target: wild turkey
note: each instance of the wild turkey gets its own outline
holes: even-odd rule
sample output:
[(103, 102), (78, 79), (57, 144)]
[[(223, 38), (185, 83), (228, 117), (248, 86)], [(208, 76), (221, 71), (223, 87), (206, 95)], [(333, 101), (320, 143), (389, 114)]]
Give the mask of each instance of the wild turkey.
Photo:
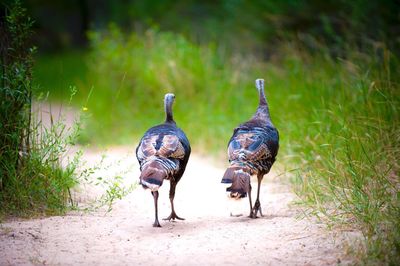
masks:
[(154, 199), (155, 211), (155, 220), (153, 224), (154, 227), (161, 227), (158, 218), (158, 198), (159, 194), (158, 190), (165, 180), (170, 180), (170, 189), (169, 196), (171, 204), (171, 215), (163, 220), (169, 220), (173, 219), (184, 220), (184, 219), (176, 215), (173, 201), (174, 199), (176, 186), (184, 172), (190, 155), (191, 149), (189, 141), (183, 131), (177, 127), (172, 115), (172, 105), (175, 98), (174, 94), (169, 93), (165, 95), (164, 103), (166, 118), (164, 123), (153, 127), (146, 131), (139, 144), (136, 150), (136, 155), (140, 165), (141, 174), (140, 177), (140, 184), (146, 189), (150, 189)]
[[(250, 218), (257, 218), (258, 211), (263, 216), (259, 199), (260, 187), (263, 176), (269, 172), (274, 162), (278, 152), (279, 146), (279, 135), (277, 130), (274, 126), (271, 121), (268, 104), (264, 94), (264, 79), (256, 79), (256, 85), (259, 95), (259, 102), (258, 109), (251, 119), (235, 128), (232, 136), (228, 144), (228, 154), (230, 165), (223, 176), (222, 183), (226, 183), (233, 184), (226, 189), (230, 193), (230, 197), (238, 199), (249, 195), (250, 209)], [(254, 206), (252, 206), (250, 176), (257, 175), (258, 184), (257, 197)]]

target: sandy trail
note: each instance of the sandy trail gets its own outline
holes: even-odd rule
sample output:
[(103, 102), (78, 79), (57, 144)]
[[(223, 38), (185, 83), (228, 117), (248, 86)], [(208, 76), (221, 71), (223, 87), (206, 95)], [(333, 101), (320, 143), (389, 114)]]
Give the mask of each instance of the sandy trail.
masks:
[[(72, 212), (64, 216), (27, 220), (16, 220), (4, 222), (0, 226), (0, 265), (326, 265), (347, 264), (353, 262), (345, 254), (345, 250), (350, 240), (354, 238), (354, 233), (327, 231), (324, 226), (308, 219), (298, 219), (299, 209), (289, 206), (296, 196), (273, 173), (268, 175), (262, 185), (261, 201), (264, 217), (256, 219), (247, 218), (248, 210), (248, 199), (236, 202), (226, 199), (225, 186), (219, 183), (225, 169), (214, 166), (212, 160), (193, 155), (189, 161), (186, 172), (177, 187), (175, 205), (177, 214), (187, 220), (174, 222), (159, 220), (163, 228), (152, 228), (154, 217), (153, 201), (150, 192), (138, 187), (124, 199), (117, 202), (110, 213), (98, 212), (87, 214), (79, 214)], [(108, 160), (121, 161), (117, 168), (133, 169), (123, 178), (137, 181), (139, 170), (134, 154), (134, 147), (128, 148), (114, 148), (107, 151)], [(169, 182), (165, 182), (160, 191), (159, 206), (160, 218), (169, 216), (170, 208), (168, 197)], [(85, 156), (88, 161), (95, 161), (100, 159), (100, 152), (88, 151)], [(246, 214), (241, 217), (230, 217), (231, 212)], [(84, 190), (79, 193), (83, 198), (91, 196)]]

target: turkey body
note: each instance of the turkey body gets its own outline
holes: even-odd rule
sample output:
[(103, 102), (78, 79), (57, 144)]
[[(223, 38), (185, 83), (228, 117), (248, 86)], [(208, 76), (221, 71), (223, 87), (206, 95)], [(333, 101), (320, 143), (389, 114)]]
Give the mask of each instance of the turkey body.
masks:
[[(268, 105), (264, 93), (263, 80), (259, 79), (256, 82), (256, 86), (259, 92), (259, 105), (257, 111), (251, 119), (235, 128), (233, 134), (228, 143), (228, 156), (230, 165), (223, 176), (222, 183), (227, 183), (232, 185), (226, 189), (230, 192), (230, 197), (239, 199), (249, 196), (250, 210), (250, 218), (256, 218), (259, 211), (262, 216), (262, 212), (259, 198), (261, 182), (265, 174), (269, 172), (275, 161), (279, 148), (279, 133), (272, 123), (270, 117)], [(254, 206), (252, 205), (251, 194), (251, 186), (250, 179), (252, 175), (256, 175), (258, 180), (257, 197)]]
[(177, 219), (184, 220), (176, 215), (173, 201), (174, 199), (176, 186), (184, 173), (191, 151), (190, 143), (185, 134), (181, 129), (177, 127), (172, 115), (172, 104), (175, 97), (173, 94), (167, 94), (165, 97), (166, 121), (162, 124), (153, 127), (146, 131), (143, 137), (142, 137), (136, 150), (136, 156), (139, 162), (141, 171), (140, 182), (143, 188), (150, 189), (154, 199), (155, 211), (155, 220), (153, 224), (154, 227), (160, 227), (158, 216), (158, 198), (159, 194), (158, 190), (162, 185), (164, 180), (170, 180), (170, 191), (169, 196), (171, 204), (171, 215), (165, 220)]

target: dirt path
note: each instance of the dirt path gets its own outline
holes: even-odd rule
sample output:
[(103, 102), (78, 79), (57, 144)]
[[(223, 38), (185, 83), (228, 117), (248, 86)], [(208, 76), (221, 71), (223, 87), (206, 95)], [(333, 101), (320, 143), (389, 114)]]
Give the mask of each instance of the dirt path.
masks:
[[(224, 169), (213, 166), (212, 161), (194, 155), (189, 162), (186, 172), (178, 186), (175, 201), (176, 213), (187, 220), (175, 222), (161, 221), (162, 228), (153, 228), (153, 203), (151, 193), (139, 187), (121, 201), (117, 202), (110, 213), (99, 212), (88, 214), (71, 213), (65, 216), (28, 220), (8, 221), (0, 225), (0, 265), (326, 265), (347, 264), (352, 262), (344, 254), (348, 240), (352, 238), (353, 233), (345, 232), (336, 233), (327, 231), (323, 225), (306, 219), (296, 219), (300, 211), (289, 204), (296, 196), (272, 174), (267, 177), (262, 187), (261, 202), (265, 217), (256, 219), (247, 219), (248, 207), (248, 199), (237, 202), (228, 200), (224, 191), (225, 186), (219, 183)], [(107, 152), (109, 160), (120, 160), (119, 168), (134, 169), (125, 176), (128, 180), (138, 180), (138, 168), (134, 155), (134, 147), (112, 149)], [(168, 196), (169, 182), (165, 182), (160, 192), (160, 217), (168, 217), (170, 210)], [(86, 158), (90, 161), (99, 160), (100, 153), (87, 153)], [(230, 212), (247, 214), (241, 217), (230, 217)], [(84, 190), (81, 198), (90, 197)]]

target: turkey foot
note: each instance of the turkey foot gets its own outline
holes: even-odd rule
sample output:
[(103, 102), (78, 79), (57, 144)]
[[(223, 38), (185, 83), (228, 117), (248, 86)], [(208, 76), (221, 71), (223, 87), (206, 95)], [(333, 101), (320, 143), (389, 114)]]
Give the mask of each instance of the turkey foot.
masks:
[(253, 210), (252, 209), (248, 217), (250, 218), (254, 218), (252, 219), (256, 218), (257, 218), (257, 217)]
[(170, 221), (171, 219), (174, 220), (176, 219), (181, 220), (185, 220), (185, 219), (178, 216), (177, 216), (175, 212), (171, 212), (170, 216), (167, 216), (169, 217), (163, 219), (163, 220), (167, 220)]
[(153, 223), (153, 227), (161, 227), (161, 226), (158, 220), (157, 220)]
[(257, 199), (253, 208), (250, 214), (250, 217), (253, 218), (257, 218), (257, 213), (260, 212), (260, 216), (263, 217), (262, 211), (260, 203), (261, 202)]

